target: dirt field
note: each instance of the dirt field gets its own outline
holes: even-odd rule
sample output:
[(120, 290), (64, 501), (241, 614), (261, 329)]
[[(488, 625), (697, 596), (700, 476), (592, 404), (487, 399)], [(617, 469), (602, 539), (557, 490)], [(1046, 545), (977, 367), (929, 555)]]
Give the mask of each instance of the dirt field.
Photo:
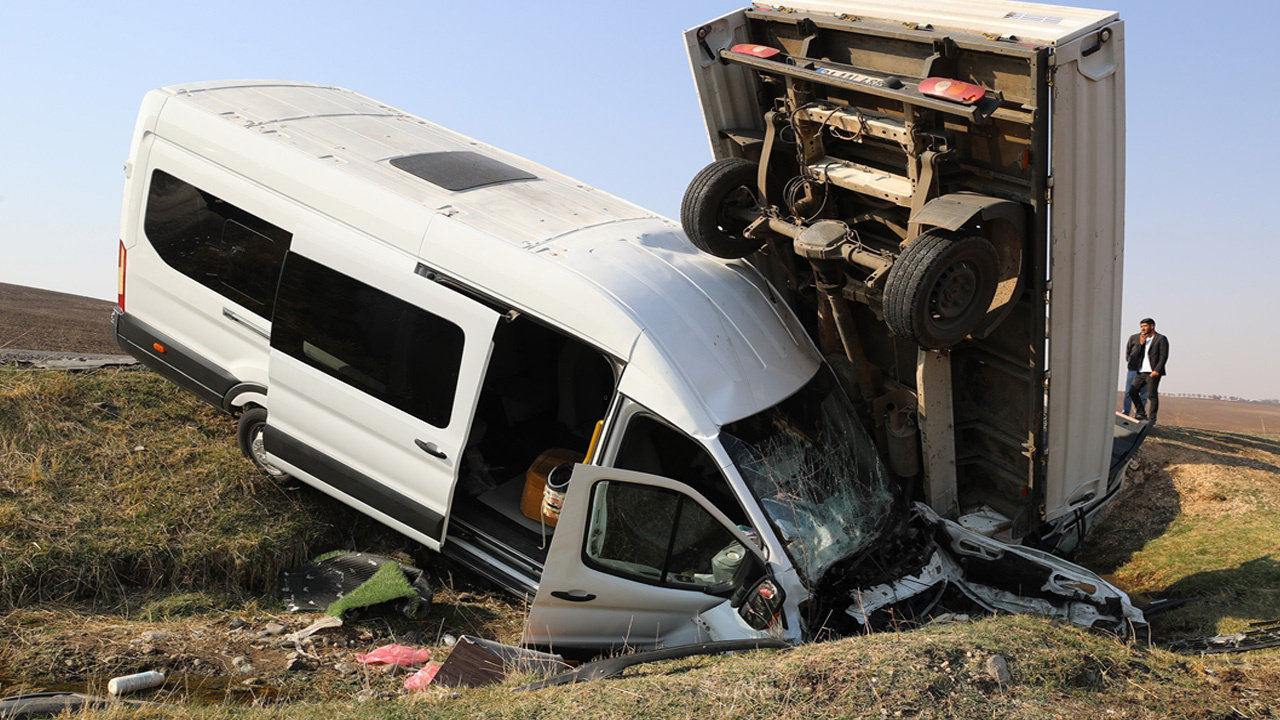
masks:
[(121, 350), (112, 339), (110, 325), (112, 302), (9, 284), (0, 282), (0, 350), (32, 350), (103, 354), (120, 354)]
[[(1160, 424), (1171, 426), (1203, 429), (1252, 435), (1280, 437), (1280, 404), (1270, 404), (1160, 396)], [(1118, 398), (1117, 411), (1121, 408)]]

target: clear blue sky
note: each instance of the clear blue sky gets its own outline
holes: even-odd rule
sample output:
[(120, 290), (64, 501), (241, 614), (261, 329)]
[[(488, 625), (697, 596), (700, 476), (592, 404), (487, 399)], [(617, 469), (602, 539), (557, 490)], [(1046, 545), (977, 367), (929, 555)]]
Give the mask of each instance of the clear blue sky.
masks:
[[(329, 2), (107, 3), (0, 1), (0, 139), (0, 281), (108, 299), (113, 299), (122, 170), (139, 101), (150, 88), (202, 80), (245, 78), (297, 79), (340, 85), (539, 162), (674, 218), (685, 184), (710, 158), (680, 38), (681, 31), (746, 4), (728, 0), (661, 2)], [(1172, 342), (1170, 373), (1161, 390), (1280, 399), (1280, 376), (1270, 371), (1280, 351), (1275, 312), (1280, 302), (1280, 235), (1269, 212), (1280, 207), (1276, 176), (1280, 148), (1273, 126), (1280, 112), (1274, 81), (1274, 34), (1280, 14), (1275, 3), (1122, 0), (1105, 4), (1126, 20), (1128, 154), (1124, 334), (1135, 332), (1140, 318), (1153, 315)]]

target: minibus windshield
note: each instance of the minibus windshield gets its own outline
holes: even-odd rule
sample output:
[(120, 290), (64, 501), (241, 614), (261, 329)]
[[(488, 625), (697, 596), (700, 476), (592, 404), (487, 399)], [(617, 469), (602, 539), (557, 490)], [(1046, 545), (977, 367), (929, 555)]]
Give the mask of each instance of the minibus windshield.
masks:
[(867, 547), (890, 517), (893, 501), (887, 472), (848, 399), (828, 366), (824, 365), (802, 389), (774, 407), (722, 427), (720, 437), (733, 462), (780, 535), (792, 559), (811, 583), (816, 583), (832, 564)]

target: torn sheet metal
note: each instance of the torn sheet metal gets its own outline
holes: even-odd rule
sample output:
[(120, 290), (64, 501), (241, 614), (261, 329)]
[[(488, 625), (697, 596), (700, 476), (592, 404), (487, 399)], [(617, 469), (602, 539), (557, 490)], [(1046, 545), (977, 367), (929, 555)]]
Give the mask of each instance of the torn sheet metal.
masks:
[[(864, 627), (872, 625), (874, 613), (908, 603), (915, 609), (903, 614), (910, 618), (927, 617), (939, 606), (949, 588), (988, 612), (1029, 613), (1059, 618), (1081, 626), (1106, 630), (1127, 637), (1146, 622), (1141, 611), (1133, 606), (1127, 594), (1086, 569), (1039, 550), (998, 542), (943, 518), (926, 505), (918, 503), (913, 508), (909, 523), (927, 531), (923, 536), (931, 547), (923, 550), (928, 560), (917, 570), (892, 581), (855, 589), (847, 596), (854, 602), (844, 612)], [(956, 603), (953, 599), (946, 601), (948, 606)]]

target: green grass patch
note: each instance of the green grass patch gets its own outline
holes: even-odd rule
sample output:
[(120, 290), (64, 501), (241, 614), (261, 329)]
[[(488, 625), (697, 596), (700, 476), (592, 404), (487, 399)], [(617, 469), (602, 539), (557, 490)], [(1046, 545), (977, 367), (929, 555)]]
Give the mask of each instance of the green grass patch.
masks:
[(1280, 618), (1280, 443), (1270, 439), (1182, 428), (1160, 428), (1141, 450), (1137, 471), (1130, 473), (1130, 488), (1090, 536), (1078, 560), (1107, 574), (1123, 588), (1141, 597), (1191, 600), (1187, 605), (1151, 618), (1153, 638), (1162, 645), (1182, 638), (1239, 632), (1251, 622)]

